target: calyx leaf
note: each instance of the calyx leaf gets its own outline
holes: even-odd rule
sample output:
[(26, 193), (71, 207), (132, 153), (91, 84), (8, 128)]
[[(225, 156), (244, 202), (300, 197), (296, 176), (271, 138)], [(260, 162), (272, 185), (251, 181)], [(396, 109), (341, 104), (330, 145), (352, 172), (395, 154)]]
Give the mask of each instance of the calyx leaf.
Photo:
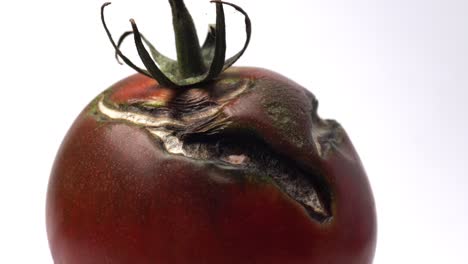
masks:
[[(182, 76), (179, 62), (168, 57), (159, 52), (147, 39), (144, 35), (140, 33), (134, 20), (131, 18), (132, 31), (128, 31), (122, 34), (117, 43), (113, 39), (104, 19), (104, 10), (110, 3), (105, 3), (101, 8), (101, 19), (106, 32), (115, 50), (116, 58), (121, 58), (123, 62), (138, 72), (152, 78), (157, 80), (160, 84), (171, 87), (184, 87), (191, 86), (206, 82), (215, 78), (222, 72), (231, 66), (243, 55), (249, 44), (251, 36), (251, 22), (249, 17), (243, 9), (234, 4), (222, 1), (210, 1), (216, 4), (216, 25), (209, 25), (209, 30), (205, 41), (200, 49), (202, 57), (203, 66), (208, 69), (205, 73), (186, 77)], [(226, 50), (226, 31), (224, 10), (222, 5), (227, 5), (232, 7), (245, 16), (246, 40), (242, 50), (229, 59), (225, 60)], [(146, 69), (143, 69), (137, 66), (121, 52), (120, 48), (124, 40), (131, 35), (133, 35), (136, 47), (139, 55)]]

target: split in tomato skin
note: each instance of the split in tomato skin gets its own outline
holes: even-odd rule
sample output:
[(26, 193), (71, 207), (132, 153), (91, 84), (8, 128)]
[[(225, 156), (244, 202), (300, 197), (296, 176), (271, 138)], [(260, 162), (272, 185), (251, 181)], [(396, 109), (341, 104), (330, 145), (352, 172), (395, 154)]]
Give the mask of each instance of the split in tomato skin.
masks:
[[(134, 75), (116, 84), (99, 96), (81, 113), (68, 133), (57, 156), (50, 180), (47, 201), (47, 223), (49, 240), (55, 263), (298, 263), (371, 263), (375, 248), (376, 225), (375, 208), (370, 187), (360, 161), (345, 132), (333, 121), (320, 119), (316, 114), (316, 100), (308, 91), (288, 79), (269, 71), (256, 68), (231, 68), (208, 86), (179, 91), (159, 86), (156, 81), (141, 75)], [(204, 159), (185, 153), (172, 153), (163, 140), (151, 133), (147, 126), (125, 117), (111, 118), (98, 107), (102, 100), (112, 109), (145, 114), (161, 114), (145, 107), (165, 108), (180, 98), (188, 99), (192, 93), (222, 106), (214, 115), (227, 124), (212, 134), (240, 131), (259, 139), (281, 158), (287, 157), (309, 177), (323, 178), (324, 186), (320, 197), (329, 209), (325, 218), (315, 218), (306, 211), (305, 206), (279, 186), (278, 182), (256, 170), (249, 170), (241, 165), (224, 163), (211, 157)], [(180, 138), (184, 145), (191, 136), (180, 132)], [(283, 97), (274, 96), (280, 87), (283, 91)], [(285, 111), (294, 122), (284, 118)], [(155, 100), (158, 104), (144, 104)], [(196, 128), (192, 133), (197, 136)]]

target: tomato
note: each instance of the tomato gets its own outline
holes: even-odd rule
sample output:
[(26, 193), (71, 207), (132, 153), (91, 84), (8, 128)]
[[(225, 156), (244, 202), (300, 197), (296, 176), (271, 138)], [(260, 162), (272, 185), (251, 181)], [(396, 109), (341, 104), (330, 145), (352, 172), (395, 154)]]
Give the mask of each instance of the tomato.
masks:
[[(162, 81), (147, 76), (147, 72), (135, 74), (115, 84), (96, 97), (77, 118), (64, 140), (57, 156), (51, 175), (47, 198), (47, 228), (50, 246), (55, 263), (281, 263), (300, 264), (329, 263), (364, 264), (372, 262), (376, 238), (376, 218), (372, 192), (361, 162), (344, 129), (336, 121), (321, 119), (317, 113), (318, 101), (307, 89), (279, 74), (260, 68), (232, 67), (207, 79), (197, 79), (195, 83), (174, 85), (170, 77)], [(135, 38), (144, 39), (133, 23)], [(218, 28), (213, 35), (220, 36), (221, 20), (217, 20)], [(174, 9), (180, 8), (180, 1), (171, 1)], [(222, 16), (221, 2), (217, 2), (218, 16)]]

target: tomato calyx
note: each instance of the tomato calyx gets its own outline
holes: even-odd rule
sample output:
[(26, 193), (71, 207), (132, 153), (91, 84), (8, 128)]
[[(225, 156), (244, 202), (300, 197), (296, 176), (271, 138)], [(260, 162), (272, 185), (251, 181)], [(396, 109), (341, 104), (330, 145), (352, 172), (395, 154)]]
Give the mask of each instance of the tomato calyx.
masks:
[[(216, 4), (216, 24), (209, 26), (209, 31), (204, 43), (200, 48), (196, 31), (191, 17), (182, 0), (169, 0), (172, 9), (177, 53), (177, 60), (173, 60), (158, 51), (139, 30), (135, 21), (131, 18), (132, 31), (124, 32), (116, 44), (105, 22), (104, 10), (111, 2), (104, 3), (101, 8), (101, 20), (108, 37), (114, 47), (117, 59), (121, 58), (123, 62), (141, 74), (157, 80), (159, 84), (169, 87), (186, 87), (208, 82), (214, 79), (220, 74), (234, 64), (243, 54), (249, 45), (251, 36), (251, 22), (249, 17), (243, 9), (236, 5), (228, 2), (220, 1), (210, 1)], [(226, 29), (223, 4), (233, 7), (245, 17), (246, 36), (246, 40), (242, 49), (231, 58), (226, 59)], [(142, 69), (125, 56), (120, 49), (121, 44), (129, 35), (133, 35), (136, 48), (141, 59), (146, 69)], [(145, 46), (149, 47), (149, 52)]]

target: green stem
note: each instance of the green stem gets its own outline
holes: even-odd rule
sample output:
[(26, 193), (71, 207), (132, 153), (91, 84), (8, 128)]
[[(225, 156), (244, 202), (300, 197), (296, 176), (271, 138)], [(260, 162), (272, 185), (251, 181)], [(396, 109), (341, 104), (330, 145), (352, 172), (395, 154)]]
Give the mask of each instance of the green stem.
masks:
[(191, 77), (203, 74), (206, 70), (202, 57), (200, 45), (193, 20), (183, 1), (184, 0), (169, 0), (172, 9), (173, 21), (173, 25), (174, 29), (178, 63), (181, 76), (185, 78), (187, 77)]

